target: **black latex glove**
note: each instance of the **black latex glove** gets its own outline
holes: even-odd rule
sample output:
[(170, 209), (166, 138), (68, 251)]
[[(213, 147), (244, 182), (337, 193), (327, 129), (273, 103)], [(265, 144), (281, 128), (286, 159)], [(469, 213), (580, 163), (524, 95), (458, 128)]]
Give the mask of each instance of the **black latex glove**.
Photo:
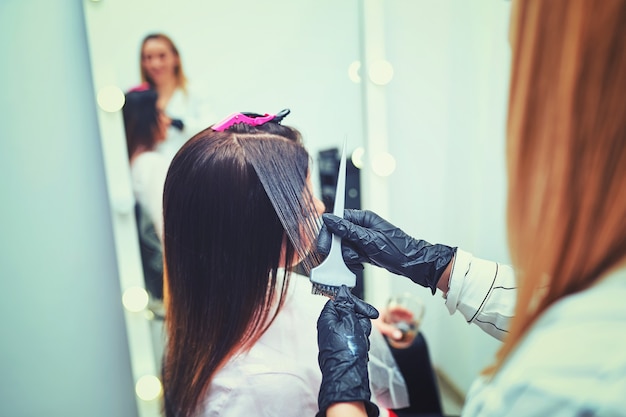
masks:
[(369, 337), (371, 330), (371, 319), (378, 317), (378, 312), (375, 308), (353, 295), (347, 287), (343, 284), (334, 300), (329, 300), (322, 311), (317, 323), (319, 355), (318, 360), (323, 377), (318, 399), (319, 412), (315, 417), (322, 417), (326, 415), (326, 411), (329, 406), (336, 403), (351, 402), (364, 402), (367, 413), (369, 417), (379, 416), (379, 410), (370, 400), (371, 396), (367, 365), (368, 361)]
[(433, 245), (423, 240), (415, 239), (373, 212), (345, 209), (343, 219), (328, 213), (322, 216), (324, 223), (318, 239), (318, 251), (324, 255), (328, 254), (332, 238), (331, 232), (342, 238), (342, 252), (344, 260), (349, 268), (355, 271), (363, 268), (362, 263), (367, 262), (384, 268), (393, 273), (407, 277), (416, 283), (429, 288), (435, 293), (437, 284), (443, 272), (456, 252), (456, 248), (438, 244)]

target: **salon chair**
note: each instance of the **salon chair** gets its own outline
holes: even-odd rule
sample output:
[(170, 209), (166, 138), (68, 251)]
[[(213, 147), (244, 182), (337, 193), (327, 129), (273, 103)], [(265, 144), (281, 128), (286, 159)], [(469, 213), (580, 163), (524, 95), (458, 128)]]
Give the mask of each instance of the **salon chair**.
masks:
[(408, 407), (400, 409), (392, 410), (399, 417), (443, 417), (440, 393), (434, 369), (432, 365), (427, 344), (425, 339), (420, 331), (409, 348), (399, 349), (389, 346), (392, 353), (406, 382), (410, 403)]

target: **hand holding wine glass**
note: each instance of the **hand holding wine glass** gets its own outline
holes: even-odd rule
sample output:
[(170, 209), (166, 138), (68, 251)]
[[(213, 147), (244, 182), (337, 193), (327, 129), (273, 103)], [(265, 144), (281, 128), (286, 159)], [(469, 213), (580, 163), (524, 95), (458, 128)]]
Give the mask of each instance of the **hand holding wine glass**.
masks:
[(375, 324), (382, 333), (386, 335), (390, 345), (395, 348), (402, 349), (409, 347), (413, 342), (418, 332), (424, 313), (425, 307), (423, 301), (418, 297), (409, 293), (403, 293), (390, 297), (388, 302), (380, 317)]

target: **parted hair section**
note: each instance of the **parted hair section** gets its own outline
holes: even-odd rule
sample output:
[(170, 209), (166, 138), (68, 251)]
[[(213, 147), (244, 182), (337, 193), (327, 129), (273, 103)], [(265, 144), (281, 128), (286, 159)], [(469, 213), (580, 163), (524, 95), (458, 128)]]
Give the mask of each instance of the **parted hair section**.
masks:
[(180, 150), (173, 160), (167, 176), (164, 193), (164, 240), (168, 343), (166, 348), (164, 372), (165, 404), (167, 416), (185, 417), (193, 415), (207, 391), (212, 377), (233, 354), (251, 347), (272, 322), (285, 297), (289, 279), (289, 268), (300, 260), (313, 263), (311, 253), (318, 231), (317, 215), (307, 183), (310, 157), (302, 144), (297, 130), (276, 124), (276, 126), (235, 127), (221, 133), (206, 129), (195, 136)]

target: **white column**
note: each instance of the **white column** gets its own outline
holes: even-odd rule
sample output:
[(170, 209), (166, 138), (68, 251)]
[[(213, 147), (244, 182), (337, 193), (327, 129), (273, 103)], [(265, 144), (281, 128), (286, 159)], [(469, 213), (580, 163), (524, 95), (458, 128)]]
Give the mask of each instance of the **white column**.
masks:
[[(363, 113), (365, 140), (365, 162), (362, 172), (363, 187), (362, 185), (363, 207), (371, 210), (384, 217), (388, 216), (389, 202), (387, 178), (376, 173), (375, 169), (378, 165), (385, 163), (385, 157), (388, 151), (388, 136), (386, 98), (386, 89), (384, 85), (392, 74), (392, 70), (386, 61), (385, 48), (384, 21), (384, 0), (364, 0), (360, 3), (361, 23), (361, 46), (363, 109)], [(377, 306), (383, 306), (390, 293), (389, 273), (383, 269), (367, 265), (364, 278), (365, 284), (365, 300)]]

